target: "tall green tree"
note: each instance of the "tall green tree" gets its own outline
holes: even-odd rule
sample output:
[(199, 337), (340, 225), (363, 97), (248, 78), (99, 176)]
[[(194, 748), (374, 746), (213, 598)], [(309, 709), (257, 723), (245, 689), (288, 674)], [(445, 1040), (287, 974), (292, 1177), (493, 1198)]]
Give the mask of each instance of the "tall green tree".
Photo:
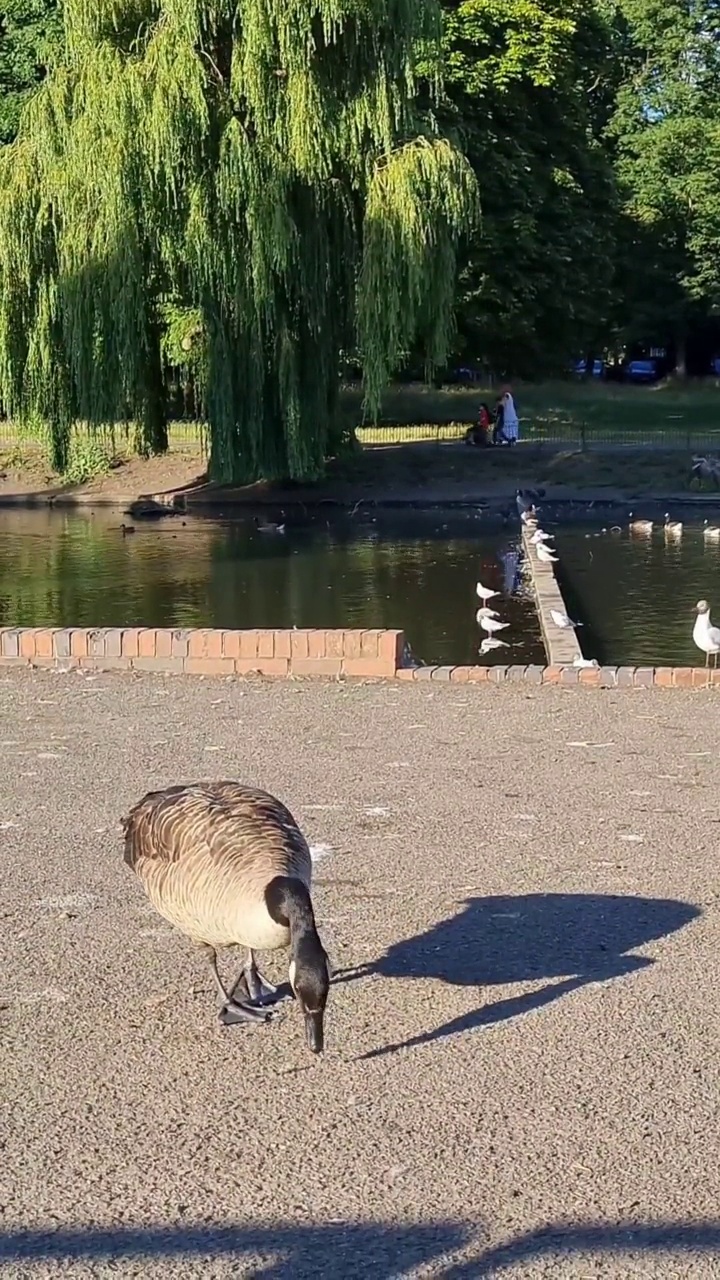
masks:
[(467, 352), (498, 370), (533, 376), (565, 364), (571, 352), (602, 346), (612, 295), (613, 226), (617, 215), (615, 180), (603, 133), (616, 98), (612, 24), (592, 3), (556, 0), (446, 0), (447, 95), (479, 183), (482, 217), (462, 273), (459, 324)]
[(609, 133), (616, 147), (618, 176), (624, 197), (626, 217), (624, 274), (628, 328), (651, 338), (675, 341), (681, 368), (685, 336), (693, 320), (720, 306), (720, 23), (718, 0), (621, 0), (615, 7), (626, 28), (626, 73)]
[(58, 0), (6, 0), (0, 14), (0, 144), (10, 142), (15, 136), (22, 107), (45, 77), (47, 69), (60, 49), (62, 34), (61, 14)]
[(34, 413), (51, 422), (56, 465), (63, 465), (74, 418), (100, 424), (120, 418), (139, 419), (146, 448), (164, 445), (161, 349), (162, 305), (174, 296), (196, 311), (192, 324), (206, 335), (211, 477), (220, 482), (318, 475), (334, 440), (339, 351), (359, 339), (370, 406), (417, 333), (431, 365), (443, 361), (452, 329), (456, 242), (476, 216), (476, 183), (464, 156), (417, 110), (416, 75), (420, 57), (432, 63), (441, 46), (440, 8), (432, 0), (66, 0), (66, 59), (28, 103), (16, 142), (0, 158), (0, 396), (13, 412)]

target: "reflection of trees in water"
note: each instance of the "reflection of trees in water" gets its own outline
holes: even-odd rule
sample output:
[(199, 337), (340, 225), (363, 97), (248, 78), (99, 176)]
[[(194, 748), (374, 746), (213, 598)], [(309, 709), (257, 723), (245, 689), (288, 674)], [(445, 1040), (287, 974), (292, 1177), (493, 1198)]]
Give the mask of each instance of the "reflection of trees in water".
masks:
[[(32, 512), (19, 522), (14, 517), (0, 520), (0, 608), (6, 625), (129, 625), (257, 627), (397, 627), (405, 629), (417, 654), (429, 661), (475, 661), (478, 641), (474, 587), (482, 563), (495, 565), (490, 579), (502, 590), (503, 573), (495, 540), (380, 537), (376, 529), (295, 528), (285, 537), (260, 536), (250, 525), (168, 521), (155, 525), (136, 524), (136, 533), (123, 539), (120, 515), (98, 519), (88, 515)], [(527, 625), (525, 612), (516, 602), (504, 601), (501, 608), (517, 633)]]

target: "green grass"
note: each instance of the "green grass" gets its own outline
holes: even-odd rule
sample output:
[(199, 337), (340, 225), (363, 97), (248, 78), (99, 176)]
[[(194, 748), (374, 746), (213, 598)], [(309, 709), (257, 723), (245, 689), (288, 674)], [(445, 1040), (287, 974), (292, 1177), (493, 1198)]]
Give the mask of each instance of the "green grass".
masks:
[[(720, 438), (720, 383), (677, 384), (646, 388), (612, 384), (553, 383), (513, 385), (521, 421), (521, 436), (523, 440), (584, 443), (664, 443), (690, 447), (695, 444)], [(482, 386), (434, 389), (412, 384), (390, 388), (384, 398), (379, 425), (362, 427), (358, 434), (364, 444), (401, 443), (406, 440), (459, 438), (477, 415), (478, 405), (484, 400), (492, 406), (498, 390)], [(362, 421), (362, 398), (359, 389), (347, 388), (341, 400), (349, 425)]]
[[(522, 440), (570, 445), (643, 444), (694, 449), (720, 447), (720, 381), (662, 385), (652, 388), (567, 381), (513, 385), (520, 416)], [(341, 392), (341, 411), (348, 428), (355, 428), (363, 446), (461, 440), (469, 423), (475, 422), (480, 402), (494, 403), (498, 390), (484, 386), (433, 388), (419, 384), (394, 385), (385, 393), (378, 424), (363, 423), (362, 390), (352, 385)], [(178, 421), (169, 425), (170, 449), (204, 448), (206, 433), (200, 423)], [(18, 442), (42, 442), (37, 433), (21, 432), (12, 423), (0, 422), (0, 446), (7, 447)], [(120, 454), (127, 452), (128, 433), (120, 429), (101, 434), (103, 446)], [(78, 439), (87, 438), (88, 432), (78, 426)]]

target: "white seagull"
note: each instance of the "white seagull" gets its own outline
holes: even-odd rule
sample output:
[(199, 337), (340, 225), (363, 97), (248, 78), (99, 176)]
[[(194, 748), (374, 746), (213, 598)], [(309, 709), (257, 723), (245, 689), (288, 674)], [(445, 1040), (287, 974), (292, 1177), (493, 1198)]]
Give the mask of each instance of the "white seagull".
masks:
[(558, 563), (558, 558), (552, 554), (551, 550), (546, 547), (543, 543), (537, 544), (536, 553), (539, 561), (543, 563)]
[(495, 638), (488, 637), (482, 641), (479, 651), (482, 654), (505, 647), (510, 647), (507, 643)]
[(710, 618), (710, 605), (706, 600), (702, 600), (696, 606), (697, 616), (693, 631), (693, 640), (695, 644), (706, 656), (705, 666), (709, 666), (710, 655), (714, 655), (714, 666), (717, 667), (717, 656), (720, 651), (720, 628), (711, 625)]
[(550, 614), (555, 625), (562, 629), (568, 629), (577, 627), (583, 624), (570, 619), (568, 615), (554, 609), (550, 609)]
[(540, 528), (537, 528), (530, 538), (531, 544), (536, 546), (540, 544), (548, 541), (554, 538), (554, 535), (549, 534)]
[(506, 622), (499, 622), (496, 618), (489, 616), (486, 610), (482, 609), (478, 611), (477, 620), (482, 628), (488, 633), (491, 634), (507, 628), (510, 624)]
[(499, 592), (486, 587), (479, 581), (476, 586), (476, 592), (478, 596), (483, 602), (487, 603), (489, 600), (498, 596)]
[(476, 615), (476, 619), (479, 623), (483, 617), (498, 618), (500, 617), (499, 612), (489, 607), (485, 607), (478, 610)]
[(573, 667), (580, 669), (596, 669), (600, 666), (596, 659), (587, 659), (578, 655), (573, 662)]

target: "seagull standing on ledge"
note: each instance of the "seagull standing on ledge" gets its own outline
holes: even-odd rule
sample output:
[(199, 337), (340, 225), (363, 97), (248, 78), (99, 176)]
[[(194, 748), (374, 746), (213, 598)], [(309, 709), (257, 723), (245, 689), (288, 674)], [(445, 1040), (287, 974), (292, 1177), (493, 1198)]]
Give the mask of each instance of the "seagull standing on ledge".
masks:
[(550, 614), (555, 625), (562, 629), (568, 629), (577, 627), (584, 624), (571, 620), (568, 615), (554, 609), (550, 609)]
[(552, 554), (551, 550), (546, 547), (543, 542), (537, 545), (536, 552), (539, 561), (543, 563), (549, 563), (553, 564), (558, 562), (558, 558)]
[(720, 651), (720, 628), (711, 625), (710, 618), (710, 604), (702, 599), (696, 606), (697, 616), (693, 631), (693, 640), (695, 644), (706, 656), (705, 667), (709, 666), (710, 656), (714, 655), (713, 667), (717, 667), (717, 656)]

